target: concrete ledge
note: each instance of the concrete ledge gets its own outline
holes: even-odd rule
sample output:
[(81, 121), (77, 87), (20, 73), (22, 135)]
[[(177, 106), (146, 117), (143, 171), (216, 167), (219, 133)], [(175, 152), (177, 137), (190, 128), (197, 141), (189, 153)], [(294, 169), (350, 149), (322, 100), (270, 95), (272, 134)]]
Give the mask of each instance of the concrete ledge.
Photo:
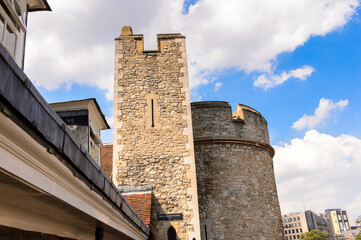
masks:
[(157, 34), (157, 39), (167, 39), (172, 38), (170, 39), (177, 38), (185, 38), (184, 36), (179, 33), (172, 33), (168, 34)]
[(119, 191), (123, 194), (128, 193), (145, 192), (151, 192), (153, 189), (152, 185), (147, 185), (143, 186), (127, 186), (119, 187)]

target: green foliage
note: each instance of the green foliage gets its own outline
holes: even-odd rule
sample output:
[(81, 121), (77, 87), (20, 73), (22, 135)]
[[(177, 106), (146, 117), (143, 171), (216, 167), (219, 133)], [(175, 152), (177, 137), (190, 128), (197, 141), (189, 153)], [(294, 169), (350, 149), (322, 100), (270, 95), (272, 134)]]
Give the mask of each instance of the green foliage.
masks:
[(322, 232), (323, 231), (316, 230), (312, 230), (309, 232), (307, 232), (300, 235), (300, 239), (307, 240), (325, 240), (327, 236), (328, 235)]
[(361, 240), (361, 231), (356, 237), (355, 239), (357, 240)]

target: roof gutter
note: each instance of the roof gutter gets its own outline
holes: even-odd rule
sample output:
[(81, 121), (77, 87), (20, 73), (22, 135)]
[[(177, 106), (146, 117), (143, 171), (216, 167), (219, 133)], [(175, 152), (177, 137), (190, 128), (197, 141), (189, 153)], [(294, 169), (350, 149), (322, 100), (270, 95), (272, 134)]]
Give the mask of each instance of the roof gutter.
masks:
[(101, 196), (137, 228), (147, 236), (149, 236), (149, 228), (129, 205), (125, 200), (117, 188), (105, 173), (89, 154), (62, 120), (51, 108), (35, 87), (24, 73), (14, 61), (2, 45), (0, 43), (0, 110), (19, 126), (25, 130), (28, 134), (40, 144), (47, 148), (49, 152), (55, 156), (66, 166), (73, 172), (74, 176), (81, 180)]

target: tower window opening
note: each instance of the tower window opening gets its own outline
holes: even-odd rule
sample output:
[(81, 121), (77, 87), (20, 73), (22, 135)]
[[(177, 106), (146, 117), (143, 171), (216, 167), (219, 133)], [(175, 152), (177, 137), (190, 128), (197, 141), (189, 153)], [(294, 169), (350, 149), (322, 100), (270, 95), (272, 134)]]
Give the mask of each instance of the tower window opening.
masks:
[(205, 230), (205, 240), (208, 240), (207, 231), (207, 225), (204, 226)]
[(152, 123), (151, 127), (152, 127), (156, 126), (154, 124), (154, 101), (155, 100), (151, 99), (151, 107), (152, 119)]
[(175, 229), (172, 227), (171, 226), (168, 230), (167, 235), (168, 233), (168, 240), (175, 240), (177, 239), (177, 235)]

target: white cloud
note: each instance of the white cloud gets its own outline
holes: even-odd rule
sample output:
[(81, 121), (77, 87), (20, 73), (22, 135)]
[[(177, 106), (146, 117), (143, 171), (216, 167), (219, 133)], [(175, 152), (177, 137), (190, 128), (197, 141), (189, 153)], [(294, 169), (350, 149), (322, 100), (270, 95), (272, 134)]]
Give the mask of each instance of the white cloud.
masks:
[(341, 100), (335, 104), (332, 100), (328, 99), (322, 98), (319, 103), (319, 105), (316, 109), (314, 113), (314, 115), (308, 115), (304, 114), (300, 119), (293, 123), (292, 127), (299, 130), (306, 128), (310, 129), (321, 123), (324, 120), (330, 117), (331, 117), (331, 112), (336, 109), (341, 110), (346, 106), (348, 105), (348, 100)]
[(220, 82), (216, 82), (214, 86), (214, 91), (216, 92), (221, 88), (223, 84)]
[(305, 80), (314, 72), (314, 68), (310, 66), (306, 65), (302, 67), (288, 72), (283, 72), (282, 74), (278, 75), (274, 75), (273, 73), (263, 74), (258, 77), (254, 83), (254, 86), (264, 88), (266, 91), (268, 88), (272, 88), (283, 83), (291, 78), (296, 78), (301, 80)]
[(274, 158), (275, 172), (282, 214), (298, 211), (303, 211), (302, 196), (304, 197), (306, 208), (317, 212), (321, 212), (329, 208), (340, 208), (348, 210), (350, 220), (361, 214), (361, 186), (359, 183), (359, 178), (361, 170), (361, 140), (352, 136), (346, 135), (335, 137), (326, 134), (322, 134), (315, 130), (311, 130), (305, 133), (304, 139), (293, 139), (290, 144), (284, 144), (281, 146), (273, 146), (276, 153)]
[(108, 90), (108, 99), (113, 95), (114, 38), (118, 36), (123, 25), (131, 25), (135, 33), (144, 33), (146, 49), (154, 49), (156, 45), (155, 33), (182, 32), (187, 38), (187, 48), (191, 86), (194, 88), (202, 84), (208, 84), (212, 75), (233, 68), (237, 70), (269, 72), (274, 66), (278, 54), (292, 51), (303, 44), (312, 36), (324, 35), (346, 24), (359, 6), (359, 0), (311, 0), (295, 1), (273, 0), (224, 0), (221, 5), (217, 0), (200, 0), (190, 8), (187, 15), (182, 14), (184, 0), (140, 0), (136, 1), (126, 0), (108, 0), (105, 5), (102, 0), (48, 0), (54, 12), (46, 13), (42, 12), (29, 14), (29, 18), (25, 70), (37, 86), (43, 86), (48, 89), (55, 89), (63, 84), (70, 83), (86, 84)]

